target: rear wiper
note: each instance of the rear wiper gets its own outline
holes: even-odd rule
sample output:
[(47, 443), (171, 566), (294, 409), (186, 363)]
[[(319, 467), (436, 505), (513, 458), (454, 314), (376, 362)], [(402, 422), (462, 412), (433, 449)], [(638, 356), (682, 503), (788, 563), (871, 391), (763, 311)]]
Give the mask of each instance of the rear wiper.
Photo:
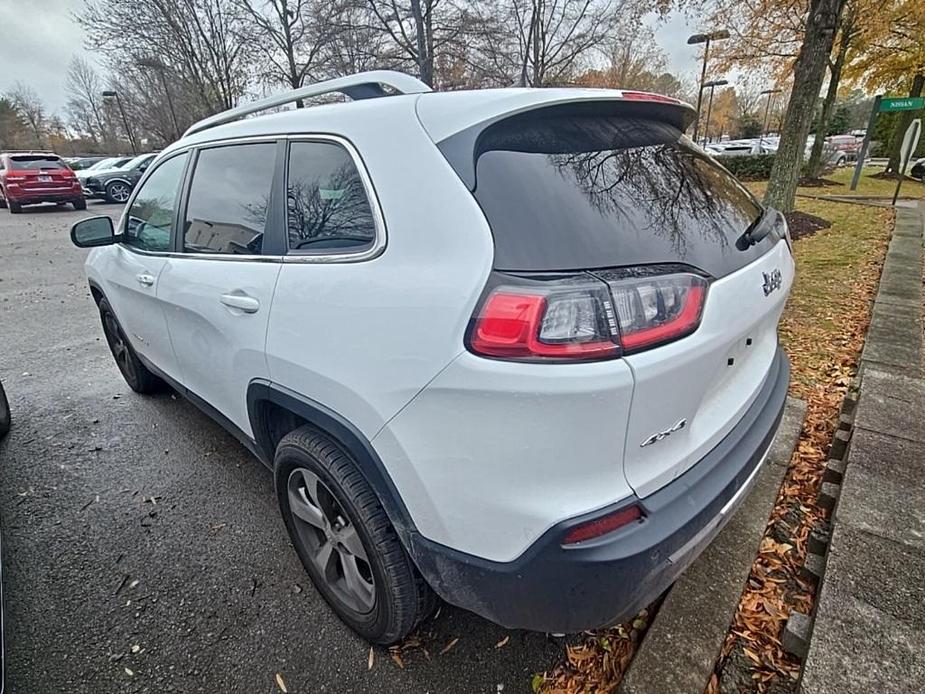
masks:
[(746, 230), (736, 241), (736, 247), (740, 250), (746, 250), (750, 247), (757, 244), (769, 235), (773, 227), (771, 220), (776, 213), (772, 208), (766, 208), (762, 213)]

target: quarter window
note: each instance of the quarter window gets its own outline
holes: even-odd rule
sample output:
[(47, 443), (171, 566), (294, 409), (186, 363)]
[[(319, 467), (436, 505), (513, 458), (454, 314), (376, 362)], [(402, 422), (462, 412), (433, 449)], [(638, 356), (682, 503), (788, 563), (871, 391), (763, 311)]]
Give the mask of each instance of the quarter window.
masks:
[(287, 187), (287, 226), (290, 250), (297, 252), (322, 253), (360, 251), (370, 247), (376, 238), (376, 227), (371, 207), (360, 175), (350, 154), (341, 145), (324, 142), (294, 142), (290, 146)]
[(276, 158), (276, 143), (261, 143), (234, 145), (205, 149), (199, 153), (189, 193), (185, 222), (184, 249), (188, 252), (200, 253), (256, 255), (261, 253), (269, 205)]
[(182, 180), (188, 154), (183, 153), (165, 161), (156, 168), (142, 185), (132, 203), (128, 212), (123, 242), (128, 245), (145, 251), (164, 252), (169, 250), (175, 221), (179, 188)]

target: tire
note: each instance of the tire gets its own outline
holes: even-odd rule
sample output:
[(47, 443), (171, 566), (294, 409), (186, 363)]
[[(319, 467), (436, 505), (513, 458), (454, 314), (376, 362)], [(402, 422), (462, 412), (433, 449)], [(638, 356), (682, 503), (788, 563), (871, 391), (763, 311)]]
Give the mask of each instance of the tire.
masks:
[(113, 203), (123, 204), (127, 201), (131, 194), (131, 186), (121, 181), (112, 181), (105, 186), (105, 198), (108, 202)]
[(329, 438), (308, 425), (286, 435), (277, 447), (274, 466), (278, 501), (291, 540), (312, 582), (341, 620), (369, 642), (386, 645), (401, 641), (435, 608), (436, 598), (411, 561), (377, 497), (351, 458)]
[(3, 194), (2, 190), (0, 190), (0, 209), (6, 209), (8, 205), (6, 199)]
[(9, 432), (11, 423), (11, 414), (8, 401), (1, 382), (0, 382), (0, 438), (3, 438)]
[(87, 209), (87, 201), (83, 198), (79, 198), (81, 199), (76, 199), (72, 201), (74, 209), (78, 211), (82, 211)]
[(148, 394), (160, 391), (163, 386), (163, 381), (144, 366), (137, 356), (121, 328), (110, 305), (106, 299), (102, 298), (98, 304), (105, 337), (115, 361), (126, 382), (133, 391), (142, 394)]
[(22, 205), (18, 203), (12, 201), (8, 201), (9, 209), (11, 214), (22, 214)]

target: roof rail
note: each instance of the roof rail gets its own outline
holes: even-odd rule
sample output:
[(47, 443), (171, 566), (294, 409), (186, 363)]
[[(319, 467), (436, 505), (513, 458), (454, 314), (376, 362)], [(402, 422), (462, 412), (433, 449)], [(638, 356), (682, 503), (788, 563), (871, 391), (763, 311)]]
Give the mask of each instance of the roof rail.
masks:
[(379, 70), (359, 73), (349, 76), (323, 81), (269, 97), (222, 112), (199, 121), (188, 128), (183, 137), (214, 127), (241, 119), (248, 115), (303, 99), (331, 93), (342, 93), (355, 100), (379, 97), (389, 95), (381, 86), (387, 86), (402, 94), (422, 93), (431, 91), (430, 87), (416, 78), (396, 71)]

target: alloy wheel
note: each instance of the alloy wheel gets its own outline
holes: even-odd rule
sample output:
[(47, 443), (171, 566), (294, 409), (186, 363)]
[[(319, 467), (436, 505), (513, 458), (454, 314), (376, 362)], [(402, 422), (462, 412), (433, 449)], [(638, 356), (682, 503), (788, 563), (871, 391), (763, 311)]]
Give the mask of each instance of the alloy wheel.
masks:
[(305, 468), (297, 468), (289, 475), (287, 491), (290, 511), (298, 534), (304, 545), (305, 552), (317, 571), (335, 595), (343, 604), (359, 614), (368, 614), (375, 606), (376, 591), (374, 579), (366, 550), (354, 524), (349, 518), (334, 495), (316, 474)]
[(119, 183), (115, 183), (110, 186), (109, 190), (109, 194), (112, 199), (119, 203), (123, 203), (127, 201), (130, 195), (130, 190), (125, 184)]

